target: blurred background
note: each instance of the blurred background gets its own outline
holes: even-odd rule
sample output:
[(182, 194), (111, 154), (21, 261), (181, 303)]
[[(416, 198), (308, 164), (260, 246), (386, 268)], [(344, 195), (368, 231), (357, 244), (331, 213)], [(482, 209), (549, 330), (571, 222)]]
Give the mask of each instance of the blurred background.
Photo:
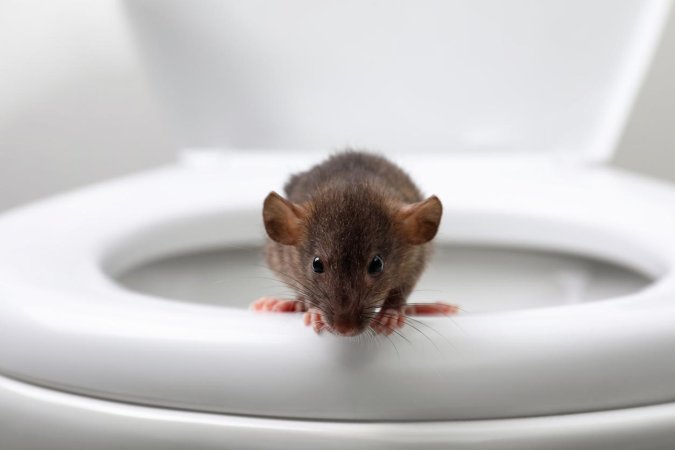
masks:
[[(140, 64), (140, 55), (126, 18), (124, 5), (114, 0), (85, 1), (65, 0), (49, 2), (0, 0), (0, 210), (81, 185), (170, 162), (175, 158), (176, 150), (163, 126), (160, 111)], [(675, 13), (671, 10), (666, 30), (611, 163), (616, 166), (675, 182), (675, 126), (671, 123), (675, 113)]]

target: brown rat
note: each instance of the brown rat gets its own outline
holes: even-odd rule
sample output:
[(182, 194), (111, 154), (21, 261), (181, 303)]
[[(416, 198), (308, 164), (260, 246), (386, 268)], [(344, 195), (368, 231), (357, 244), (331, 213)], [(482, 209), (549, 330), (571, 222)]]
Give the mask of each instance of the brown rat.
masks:
[(266, 297), (255, 302), (252, 309), (266, 311), (305, 312), (305, 322), (319, 332), (324, 329), (340, 335), (350, 336), (358, 334), (369, 328), (387, 334), (404, 325), (405, 314), (450, 314), (456, 312), (455, 306), (440, 303), (423, 305), (407, 305), (406, 300), (421, 275), (429, 255), (429, 243), (437, 233), (442, 213), (442, 204), (435, 195), (425, 199), (408, 175), (397, 166), (383, 157), (357, 151), (346, 151), (335, 155), (306, 171), (292, 176), (285, 186), (286, 199), (272, 191), (264, 201), (263, 220), (269, 238), (266, 251), (268, 265), (298, 296), (294, 300), (283, 300)]

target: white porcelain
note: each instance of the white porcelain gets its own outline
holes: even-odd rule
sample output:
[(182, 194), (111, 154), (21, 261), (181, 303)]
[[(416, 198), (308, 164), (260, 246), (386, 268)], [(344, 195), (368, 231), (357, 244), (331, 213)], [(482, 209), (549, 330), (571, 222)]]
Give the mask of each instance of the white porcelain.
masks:
[(535, 162), (521, 165), (444, 157), (400, 158), (400, 162), (444, 200), (445, 215), (438, 241), (539, 248), (604, 258), (634, 268), (656, 280), (650, 287), (623, 298), (545, 308), (422, 319), (437, 331), (429, 340), (409, 327), (395, 349), (385, 339), (372, 343), (315, 335), (295, 316), (257, 315), (246, 310), (163, 300), (124, 290), (109, 277), (142, 261), (177, 252), (260, 241), (259, 205), (270, 187), (280, 187), (287, 172), (313, 162), (306, 156), (231, 154), (209, 167), (182, 164), (96, 186), (7, 214), (0, 223), (0, 283), (1, 374), (70, 392), (148, 405), (255, 416), (341, 420), (373, 420), (440, 421), (549, 415), (633, 407), (661, 403), (675, 397), (673, 346), (675, 342), (675, 278), (671, 270), (675, 257), (675, 210), (669, 207), (675, 200), (673, 187), (605, 168)]
[(316, 150), (352, 145), (391, 151), (484, 152), (541, 154), (591, 162), (604, 161), (611, 156), (660, 36), (670, 3), (665, 0), (548, 0), (544, 2), (525, 0), (422, 0), (323, 1), (207, 0), (188, 4), (180, 0), (132, 0), (124, 2), (154, 89), (159, 96), (177, 147), (262, 148)]
[(270, 450), (293, 449), (303, 450), (326, 449), (378, 449), (407, 450), (411, 447), (428, 450), (467, 449), (493, 450), (514, 449), (526, 450), (579, 449), (607, 449), (630, 450), (648, 448), (672, 449), (674, 405), (668, 404), (608, 411), (557, 416), (492, 420), (439, 422), (331, 422), (277, 419), (194, 412), (134, 405), (69, 394), (0, 377), (0, 424), (3, 446), (12, 449), (103, 449), (134, 448), (172, 450), (195, 449)]

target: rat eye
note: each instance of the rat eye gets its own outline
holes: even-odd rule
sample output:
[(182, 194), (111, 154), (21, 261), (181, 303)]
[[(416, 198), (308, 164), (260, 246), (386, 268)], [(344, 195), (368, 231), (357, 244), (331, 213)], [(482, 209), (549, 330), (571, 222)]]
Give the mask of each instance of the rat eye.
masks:
[(323, 263), (319, 257), (315, 257), (312, 262), (312, 268), (315, 273), (323, 273), (324, 271), (324, 267)]
[(371, 261), (368, 266), (368, 273), (371, 275), (375, 275), (380, 273), (383, 271), (384, 263), (381, 257), (379, 256), (375, 256)]

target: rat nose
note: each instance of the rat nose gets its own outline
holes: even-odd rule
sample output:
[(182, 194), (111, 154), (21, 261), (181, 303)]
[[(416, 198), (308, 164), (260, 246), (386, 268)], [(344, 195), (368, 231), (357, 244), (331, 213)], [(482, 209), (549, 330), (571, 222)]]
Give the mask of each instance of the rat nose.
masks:
[(344, 336), (352, 336), (356, 334), (356, 330), (350, 326), (346, 324), (342, 323), (337, 323), (333, 325), (333, 329), (335, 332)]
[(346, 336), (351, 336), (356, 334), (356, 329), (350, 325), (344, 322), (338, 322), (333, 325), (333, 330), (337, 333)]

